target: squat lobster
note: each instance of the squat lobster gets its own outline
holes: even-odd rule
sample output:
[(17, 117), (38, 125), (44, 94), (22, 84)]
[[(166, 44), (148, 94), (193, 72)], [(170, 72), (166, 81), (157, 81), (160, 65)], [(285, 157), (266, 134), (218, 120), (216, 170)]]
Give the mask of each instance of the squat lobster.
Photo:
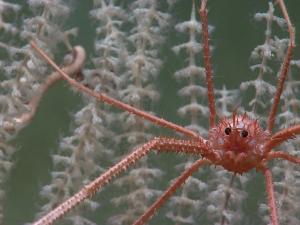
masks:
[(274, 134), (272, 132), (274, 126), (275, 116), (288, 72), (294, 46), (295, 38), (294, 29), (291, 23), (283, 0), (277, 0), (287, 24), (290, 38), (288, 47), (283, 64), (281, 68), (279, 80), (267, 124), (267, 129), (263, 130), (260, 126), (258, 121), (251, 118), (247, 115), (239, 115), (234, 112), (230, 118), (222, 118), (216, 126), (216, 115), (212, 72), (210, 58), (206, 0), (202, 0), (199, 12), (201, 18), (203, 49), (210, 116), (209, 138), (206, 140), (198, 134), (185, 128), (152, 115), (100, 93), (96, 93), (70, 77), (63, 71), (40, 49), (32, 41), (31, 45), (52, 67), (60, 73), (62, 77), (78, 90), (105, 102), (155, 123), (186, 135), (191, 139), (156, 138), (139, 147), (130, 154), (93, 181), (85, 186), (76, 194), (64, 202), (35, 223), (35, 225), (47, 224), (51, 224), (84, 200), (91, 197), (98, 190), (111, 180), (112, 178), (125, 170), (154, 149), (159, 152), (171, 152), (193, 154), (200, 156), (202, 158), (195, 162), (175, 180), (175, 181), (164, 193), (134, 224), (144, 224), (167, 199), (185, 182), (187, 178), (201, 166), (205, 164), (211, 164), (221, 166), (235, 174), (241, 174), (253, 169), (260, 171), (264, 174), (265, 178), (271, 219), (273, 225), (279, 225), (271, 173), (266, 164), (270, 160), (278, 158), (285, 159), (293, 163), (300, 164), (300, 159), (292, 156), (282, 151), (273, 151), (273, 148), (278, 146), (289, 139), (300, 133), (300, 124), (284, 129)]

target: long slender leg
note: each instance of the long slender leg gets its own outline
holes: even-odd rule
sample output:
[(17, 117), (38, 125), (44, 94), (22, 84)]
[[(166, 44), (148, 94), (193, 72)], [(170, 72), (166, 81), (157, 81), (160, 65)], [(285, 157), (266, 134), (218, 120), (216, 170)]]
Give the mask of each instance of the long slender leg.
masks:
[(209, 39), (208, 22), (207, 17), (207, 11), (206, 6), (207, 0), (202, 0), (201, 2), (201, 6), (199, 12), (199, 14), (201, 18), (202, 32), (203, 52), (204, 62), (206, 73), (206, 82), (207, 86), (208, 100), (210, 112), (210, 120), (209, 118), (210, 123), (210, 127), (213, 127), (215, 124), (215, 119), (216, 115), (215, 104), (214, 87), (213, 80), (212, 68), (210, 58), (211, 58), (210, 54)]
[(193, 173), (197, 171), (199, 167), (209, 162), (208, 160), (204, 160), (200, 159), (195, 162), (178, 177), (172, 185), (168, 187), (168, 188), (148, 209), (139, 219), (135, 221), (133, 225), (142, 225), (146, 223), (165, 202), (173, 195), (176, 191), (192, 174)]
[(284, 0), (279, 0), (277, 1), (281, 9), (283, 15), (286, 21), (288, 28), (289, 35), (290, 37), (289, 44), (285, 57), (283, 64), (282, 63), (279, 79), (277, 86), (276, 92), (274, 98), (270, 113), (268, 118), (267, 129), (267, 130), (271, 132), (274, 126), (275, 119), (276, 113), (280, 99), (280, 97), (282, 93), (285, 80), (289, 70), (291, 58), (292, 58), (293, 49), (295, 48), (295, 32), (291, 22), (285, 5)]
[(269, 169), (265, 167), (264, 166), (263, 171), (265, 178), (266, 186), (266, 190), (268, 198), (268, 204), (270, 212), (270, 214), (272, 225), (279, 225), (277, 211), (275, 199), (273, 184), (272, 179), (272, 175)]
[(298, 164), (300, 165), (300, 158), (298, 158), (287, 153), (282, 151), (278, 151), (274, 152), (270, 152), (267, 157), (267, 160), (277, 159), (279, 158), (287, 160), (293, 163)]
[(98, 190), (111, 181), (111, 179), (118, 175), (122, 172), (126, 171), (128, 167), (136, 163), (140, 159), (154, 149), (160, 152), (173, 152), (177, 153), (198, 154), (206, 153), (210, 151), (204, 143), (186, 140), (180, 140), (165, 138), (154, 138), (154, 139), (139, 147), (138, 148), (97, 178), (88, 184), (84, 186), (81, 190), (54, 209), (46, 215), (34, 223), (32, 225), (49, 225), (56, 221), (84, 200), (93, 196)]
[(141, 117), (156, 124), (166, 127), (178, 132), (182, 133), (186, 135), (197, 139), (204, 140), (203, 138), (196, 133), (190, 130), (178, 125), (160, 118), (138, 109), (122, 102), (112, 98), (102, 93), (98, 93), (86, 87), (72, 78), (61, 70), (37, 45), (33, 42), (31, 42), (31, 46), (37, 51), (39, 55), (47, 61), (56, 71), (60, 73), (60, 75), (74, 87), (78, 89), (80, 91), (89, 95), (90, 96), (94, 97), (98, 100), (104, 102), (108, 104), (127, 111), (131, 113)]

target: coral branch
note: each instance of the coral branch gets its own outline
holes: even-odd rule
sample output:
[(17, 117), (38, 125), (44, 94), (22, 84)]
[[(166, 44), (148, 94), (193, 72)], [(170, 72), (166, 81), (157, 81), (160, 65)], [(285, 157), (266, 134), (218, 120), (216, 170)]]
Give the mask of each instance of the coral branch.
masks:
[(231, 175), (231, 178), (228, 186), (226, 190), (225, 197), (224, 205), (223, 206), (221, 216), (220, 225), (224, 225), (228, 223), (228, 220), (227, 222), (225, 215), (224, 217), (225, 212), (227, 209), (229, 204), (229, 200), (231, 196), (231, 193), (230, 189), (232, 189), (233, 183), (236, 176), (235, 172), (234, 174)]
[[(49, 88), (61, 79), (61, 75), (57, 72), (53, 72), (52, 74), (47, 77), (46, 81), (42, 84), (41, 84), (39, 88), (27, 105), (27, 108), (30, 110), (27, 112), (22, 114), (21, 116), (13, 118), (12, 121), (6, 121), (2, 124), (4, 124), (4, 129), (7, 130), (14, 130), (16, 126), (18, 127), (22, 127), (28, 124), (36, 114), (40, 101)], [(73, 50), (73, 56), (74, 58), (72, 62), (61, 69), (65, 72), (71, 75), (69, 76), (73, 76), (80, 72), (81, 69), (84, 63), (86, 57), (85, 50), (80, 46), (75, 46)]]

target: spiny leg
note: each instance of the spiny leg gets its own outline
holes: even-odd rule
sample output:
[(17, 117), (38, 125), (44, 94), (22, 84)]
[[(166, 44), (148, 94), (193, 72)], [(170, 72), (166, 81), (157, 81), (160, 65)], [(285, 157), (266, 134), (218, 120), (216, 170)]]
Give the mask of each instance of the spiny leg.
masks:
[(90, 96), (94, 97), (98, 100), (104, 102), (108, 104), (129, 112), (161, 126), (166, 127), (196, 139), (204, 140), (201, 136), (194, 132), (190, 130), (183, 127), (150, 114), (144, 111), (138, 109), (122, 102), (112, 98), (102, 93), (98, 93), (86, 87), (72, 78), (61, 70), (38, 46), (33, 42), (31, 42), (31, 46), (37, 51), (39, 55), (49, 63), (64, 79), (70, 83), (70, 85), (76, 88), (80, 91), (89, 95)]
[(208, 100), (210, 112), (210, 120), (209, 118), (210, 123), (210, 127), (216, 126), (215, 125), (215, 119), (216, 115), (215, 102), (214, 89), (213, 78), (211, 62), (210, 58), (211, 58), (210, 54), (209, 37), (208, 25), (207, 12), (206, 6), (207, 0), (202, 0), (201, 2), (201, 6), (199, 10), (199, 14), (201, 18), (202, 32), (203, 53), (205, 69), (206, 73), (206, 82), (207, 88)]
[(178, 177), (176, 178), (175, 182), (171, 184), (165, 192), (151, 205), (148, 209), (139, 219), (135, 221), (133, 225), (142, 225), (146, 223), (155, 213), (176, 191), (192, 174), (193, 173), (197, 171), (199, 167), (204, 165), (205, 164), (209, 163), (209, 161), (207, 160), (200, 159), (195, 162)]
[(298, 164), (300, 165), (300, 158), (298, 158), (287, 153), (283, 151), (276, 151), (274, 152), (270, 152), (267, 157), (267, 160), (278, 159), (283, 159), (288, 160), (288, 161), (293, 163)]
[(290, 36), (288, 49), (287, 50), (284, 60), (283, 64), (282, 64), (276, 91), (273, 102), (268, 119), (267, 126), (267, 130), (271, 133), (274, 126), (274, 125), (276, 113), (279, 103), (280, 99), (282, 93), (285, 80), (289, 70), (291, 58), (292, 58), (293, 49), (295, 48), (295, 32), (291, 22), (285, 5), (284, 0), (279, 0), (277, 1), (279, 5), (283, 15), (288, 27), (289, 36)]
[(272, 225), (279, 225), (278, 219), (277, 210), (276, 204), (274, 191), (272, 177), (271, 171), (268, 168), (264, 167), (263, 166), (263, 171), (265, 178), (266, 186), (266, 190), (268, 198), (268, 204), (270, 212), (270, 214)]
[(278, 146), (284, 142), (289, 140), (295, 138), (296, 135), (300, 134), (300, 124), (299, 124), (283, 129), (275, 133), (266, 144), (264, 147), (266, 149), (264, 154), (268, 154), (274, 147)]
[(167, 138), (154, 138), (154, 139), (139, 147), (119, 162), (113, 166), (97, 178), (85, 186), (79, 191), (74, 195), (62, 203), (46, 215), (34, 223), (32, 225), (49, 225), (53, 223), (57, 220), (62, 217), (68, 212), (87, 198), (91, 198), (98, 190), (111, 181), (111, 179), (118, 175), (122, 172), (126, 171), (128, 167), (136, 163), (140, 159), (154, 149), (160, 152), (171, 152), (191, 154), (201, 155), (204, 154), (208, 154), (212, 150), (207, 148), (206, 144), (198, 141), (182, 140), (173, 139)]

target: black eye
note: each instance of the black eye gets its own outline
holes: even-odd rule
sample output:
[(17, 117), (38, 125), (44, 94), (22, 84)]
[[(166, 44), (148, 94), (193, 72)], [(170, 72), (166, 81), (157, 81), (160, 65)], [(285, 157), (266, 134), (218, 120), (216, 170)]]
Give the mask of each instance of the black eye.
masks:
[(241, 136), (245, 138), (246, 137), (248, 136), (248, 131), (244, 130), (241, 131)]
[(226, 127), (224, 131), (226, 135), (229, 135), (231, 133), (231, 129), (232, 128), (228, 127), (227, 128)]

